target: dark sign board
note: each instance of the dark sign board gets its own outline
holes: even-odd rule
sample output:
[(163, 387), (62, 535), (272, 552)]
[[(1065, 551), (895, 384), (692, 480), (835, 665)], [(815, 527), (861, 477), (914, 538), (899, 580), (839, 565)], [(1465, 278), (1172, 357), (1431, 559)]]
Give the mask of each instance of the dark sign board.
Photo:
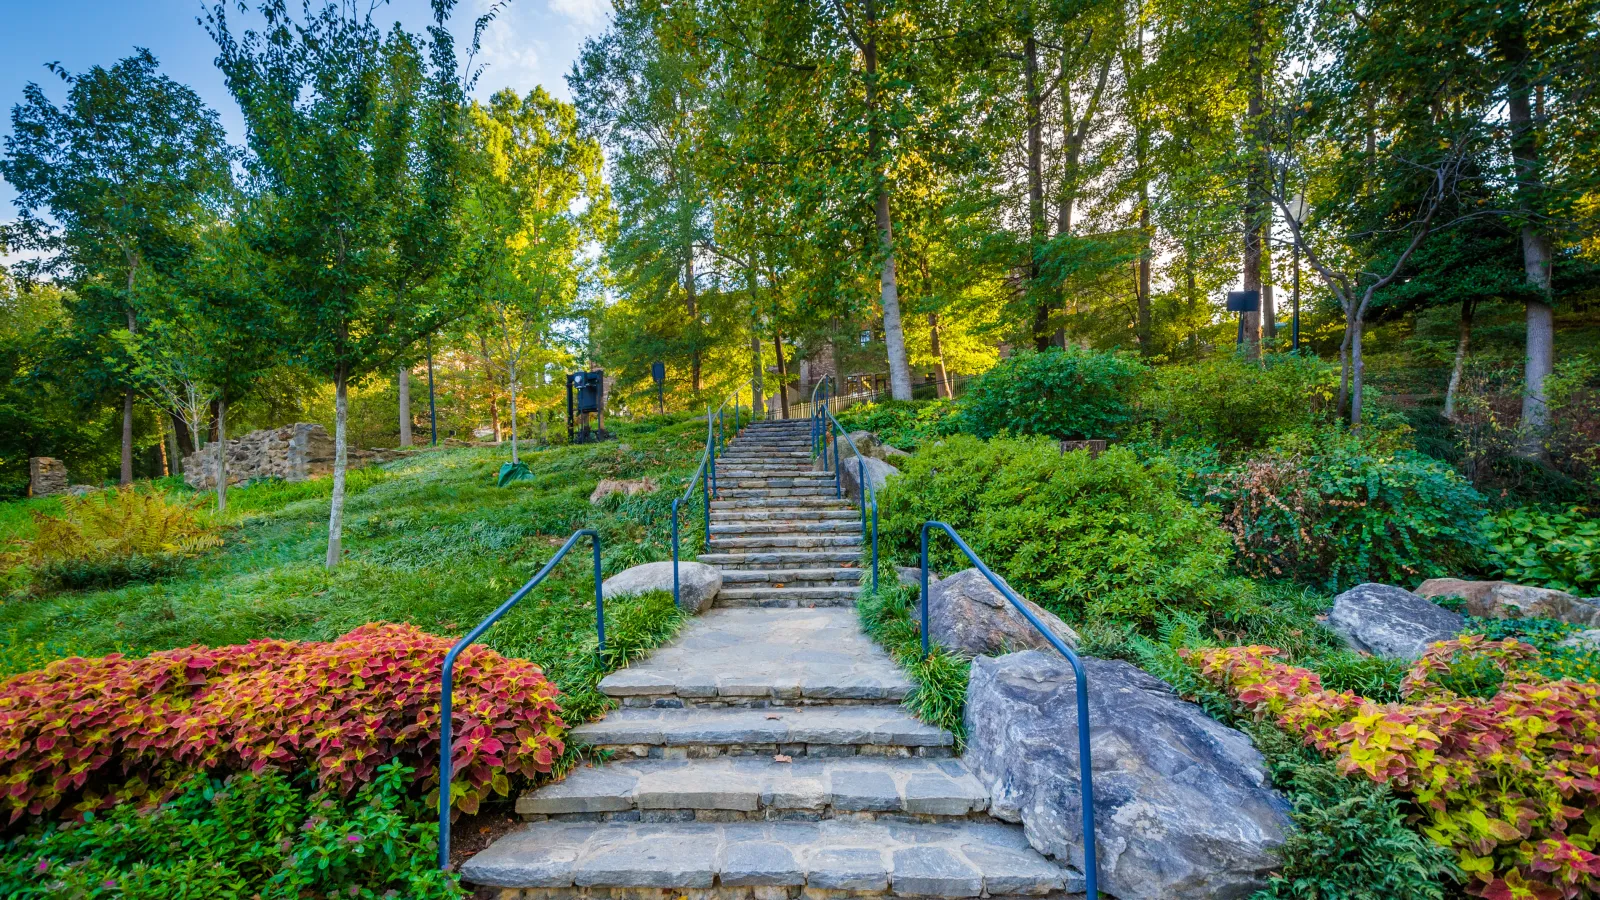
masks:
[(1232, 312), (1251, 313), (1260, 311), (1260, 291), (1229, 291), (1227, 295), (1227, 311)]
[(665, 372), (664, 363), (659, 361), (651, 363), (651, 373), (653, 381), (657, 384), (663, 384), (665, 377)]
[(597, 412), (600, 408), (601, 400), (601, 390), (603, 375), (602, 371), (576, 373), (573, 377), (576, 396), (575, 410), (579, 413)]

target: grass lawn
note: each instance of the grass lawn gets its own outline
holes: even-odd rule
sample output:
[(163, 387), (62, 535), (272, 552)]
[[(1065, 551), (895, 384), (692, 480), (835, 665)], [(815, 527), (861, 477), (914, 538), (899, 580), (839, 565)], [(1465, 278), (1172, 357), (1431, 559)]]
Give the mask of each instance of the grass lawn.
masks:
[[(605, 575), (644, 561), (670, 558), (669, 507), (701, 454), (704, 424), (656, 422), (619, 426), (616, 442), (523, 452), (534, 478), (498, 488), (494, 476), (510, 455), (508, 447), (429, 450), (386, 465), (351, 472), (346, 510), (346, 560), (333, 573), (324, 569), (330, 478), (298, 483), (261, 482), (231, 490), (225, 545), (168, 579), (111, 590), (63, 593), (0, 602), (0, 676), (30, 669), (64, 656), (147, 652), (195, 644), (220, 645), (265, 638), (327, 640), (371, 621), (409, 622), (436, 634), (459, 635), (495, 608), (541, 567), (574, 529), (593, 526), (602, 534)], [(504, 654), (532, 659), (569, 693), (592, 678), (594, 635), (593, 587), (586, 541), (545, 582), (485, 636), (485, 643)], [(614, 643), (646, 639), (644, 600), (608, 604), (608, 637)], [(591, 505), (587, 498), (600, 478), (655, 477), (661, 490)], [(53, 500), (0, 504), (0, 534), (24, 537), (31, 529), (30, 510), (55, 504)], [(681, 528), (686, 559), (699, 552), (698, 508)], [(571, 713), (586, 713), (598, 697), (571, 696), (564, 703)]]

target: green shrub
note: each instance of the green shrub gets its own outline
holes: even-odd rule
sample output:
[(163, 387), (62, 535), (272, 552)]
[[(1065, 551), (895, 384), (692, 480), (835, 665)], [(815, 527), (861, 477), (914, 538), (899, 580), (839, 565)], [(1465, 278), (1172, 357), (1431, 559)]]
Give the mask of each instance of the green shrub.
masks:
[(1061, 439), (1103, 439), (1119, 437), (1132, 419), (1131, 395), (1136, 381), (1147, 371), (1145, 365), (1123, 354), (1076, 349), (1053, 349), (1040, 353), (1022, 350), (973, 381), (960, 403), (964, 428), (983, 438), (1002, 434), (1043, 435)]
[(1230, 450), (1263, 448), (1274, 437), (1303, 426), (1330, 421), (1337, 383), (1337, 368), (1314, 357), (1289, 354), (1272, 354), (1258, 363), (1233, 354), (1213, 357), (1193, 364), (1164, 366), (1156, 369), (1139, 399), (1140, 410), (1170, 439), (1199, 442)]
[(874, 432), (883, 441), (901, 450), (912, 451), (925, 442), (955, 432), (959, 423), (956, 404), (944, 400), (922, 401), (897, 401), (889, 400), (852, 406), (837, 415), (840, 424), (850, 431), (863, 430)]
[(1481, 549), (1482, 500), (1475, 490), (1448, 466), (1410, 450), (1386, 451), (1331, 434), (1320, 446), (1301, 449), (1276, 449), (1210, 476), (1207, 499), (1221, 507), (1223, 527), (1232, 535), (1239, 565), (1251, 575), (1292, 577), (1338, 590), (1367, 580), (1409, 585), (1426, 578), (1457, 574), (1475, 568)]
[(312, 790), (303, 775), (294, 779), (274, 768), (225, 780), (197, 775), (183, 783), (168, 802), (144, 811), (131, 804), (62, 828), (43, 825), (0, 845), (0, 895), (21, 900), (68, 897), (167, 900), (178, 898), (289, 900), (306, 897), (405, 898), (440, 900), (467, 897), (455, 877), (436, 868), (436, 831), (430, 814), (408, 795), (411, 771), (393, 762), (379, 769), (377, 778), (349, 799)]
[[(1201, 608), (1233, 600), (1249, 586), (1228, 577), (1227, 538), (1204, 509), (1196, 508), (1179, 494), (1172, 469), (1159, 461), (1147, 467), (1128, 449), (1114, 448), (1094, 459), (1084, 452), (1061, 454), (1050, 441), (1038, 438), (1002, 438), (988, 441), (957, 434), (904, 460), (904, 477), (891, 480), (881, 496), (883, 542), (889, 553), (910, 560), (918, 554), (920, 525), (926, 520), (942, 520), (956, 529), (986, 563), (1023, 594), (1070, 620), (1102, 617), (1147, 621), (1167, 607)], [(930, 535), (932, 564), (942, 573), (964, 569), (971, 565), (946, 537)]]
[(1573, 507), (1564, 512), (1549, 511), (1533, 506), (1502, 511), (1488, 517), (1483, 521), (1488, 563), (1507, 580), (1565, 591), (1582, 596), (1600, 594), (1600, 520), (1590, 517), (1583, 507)]
[(0, 559), (0, 568), (19, 570), (32, 578), (34, 589), (100, 587), (111, 587), (132, 581), (149, 580), (171, 572), (184, 561), (222, 543), (208, 516), (193, 503), (162, 492), (127, 487), (62, 499), (60, 514), (35, 513), (35, 533), (31, 540), (17, 541)]
[(1600, 682), (1600, 652), (1589, 645), (1562, 646), (1563, 640), (1586, 629), (1585, 627), (1552, 619), (1535, 618), (1513, 619), (1491, 619), (1467, 617), (1464, 631), (1468, 633), (1481, 634), (1491, 640), (1514, 638), (1533, 646), (1540, 653), (1537, 657), (1526, 664), (1551, 680), (1567, 679), (1588, 682)]

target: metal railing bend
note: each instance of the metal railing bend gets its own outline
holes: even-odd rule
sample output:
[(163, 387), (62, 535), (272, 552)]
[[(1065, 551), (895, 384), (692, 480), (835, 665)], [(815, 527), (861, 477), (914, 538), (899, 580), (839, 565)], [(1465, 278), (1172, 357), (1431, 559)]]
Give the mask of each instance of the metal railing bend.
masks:
[[(701, 485), (704, 514), (704, 547), (710, 548), (710, 503), (717, 493), (716, 459), (720, 448), (737, 435), (743, 424), (739, 393), (754, 382), (752, 378), (734, 389), (713, 414), (707, 405), (707, 431), (706, 444), (700, 462), (682, 496), (673, 500), (671, 515), (671, 543), (673, 570), (673, 596), (675, 605), (681, 606), (679, 565), (680, 561), (680, 508), (689, 501), (697, 484)], [(724, 414), (730, 399), (734, 405), (732, 434), (724, 434)], [(754, 421), (754, 400), (752, 391), (752, 405), (749, 420)]]
[(594, 529), (581, 529), (574, 532), (550, 560), (525, 584), (456, 643), (445, 657), (442, 670), (442, 686), (440, 702), (440, 812), (438, 861), (440, 869), (447, 869), (449, 860), (451, 793), (452, 719), (453, 670), (458, 655), (545, 579), (583, 536), (592, 538), (596, 624), (599, 652), (603, 654), (605, 649), (605, 629), (601, 569), (602, 540)]
[(1064, 657), (1074, 672), (1077, 708), (1080, 763), (1080, 790), (1086, 893), (1089, 900), (1097, 898), (1097, 870), (1094, 837), (1094, 814), (1087, 678), (1079, 656), (1058, 636), (1048, 629), (1007, 585), (986, 566), (951, 526), (943, 522), (930, 520), (923, 523), (920, 530), (920, 586), (922, 655), (925, 660), (930, 652), (929, 623), (929, 530), (936, 528), (946, 533), (966, 557), (1052, 647)]
[[(878, 507), (875, 492), (866, 475), (864, 456), (853, 440), (826, 405), (826, 392), (820, 405), (815, 402), (817, 388), (813, 388), (813, 458), (820, 452), (826, 472), (828, 444), (832, 445), (833, 460), (832, 471), (835, 480), (836, 498), (843, 497), (839, 455), (839, 440), (841, 436), (854, 452), (858, 470), (858, 482), (861, 486), (861, 522), (863, 534), (868, 534), (868, 519), (870, 511), (871, 565), (872, 588), (876, 593), (879, 582), (879, 562)], [(831, 381), (830, 377), (819, 382), (818, 387)]]

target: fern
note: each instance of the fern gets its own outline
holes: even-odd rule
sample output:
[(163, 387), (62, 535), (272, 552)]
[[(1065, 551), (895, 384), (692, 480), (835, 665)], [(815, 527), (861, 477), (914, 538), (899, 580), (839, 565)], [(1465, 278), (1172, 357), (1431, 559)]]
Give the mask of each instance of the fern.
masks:
[[(0, 560), (13, 574), (12, 579), (37, 592), (54, 588), (75, 588), (151, 580), (171, 573), (184, 561), (222, 544), (221, 538), (208, 516), (195, 505), (167, 494), (126, 487), (63, 500), (59, 515), (34, 514), (37, 535), (32, 540), (15, 543)], [(17, 572), (29, 577), (16, 579)]]

